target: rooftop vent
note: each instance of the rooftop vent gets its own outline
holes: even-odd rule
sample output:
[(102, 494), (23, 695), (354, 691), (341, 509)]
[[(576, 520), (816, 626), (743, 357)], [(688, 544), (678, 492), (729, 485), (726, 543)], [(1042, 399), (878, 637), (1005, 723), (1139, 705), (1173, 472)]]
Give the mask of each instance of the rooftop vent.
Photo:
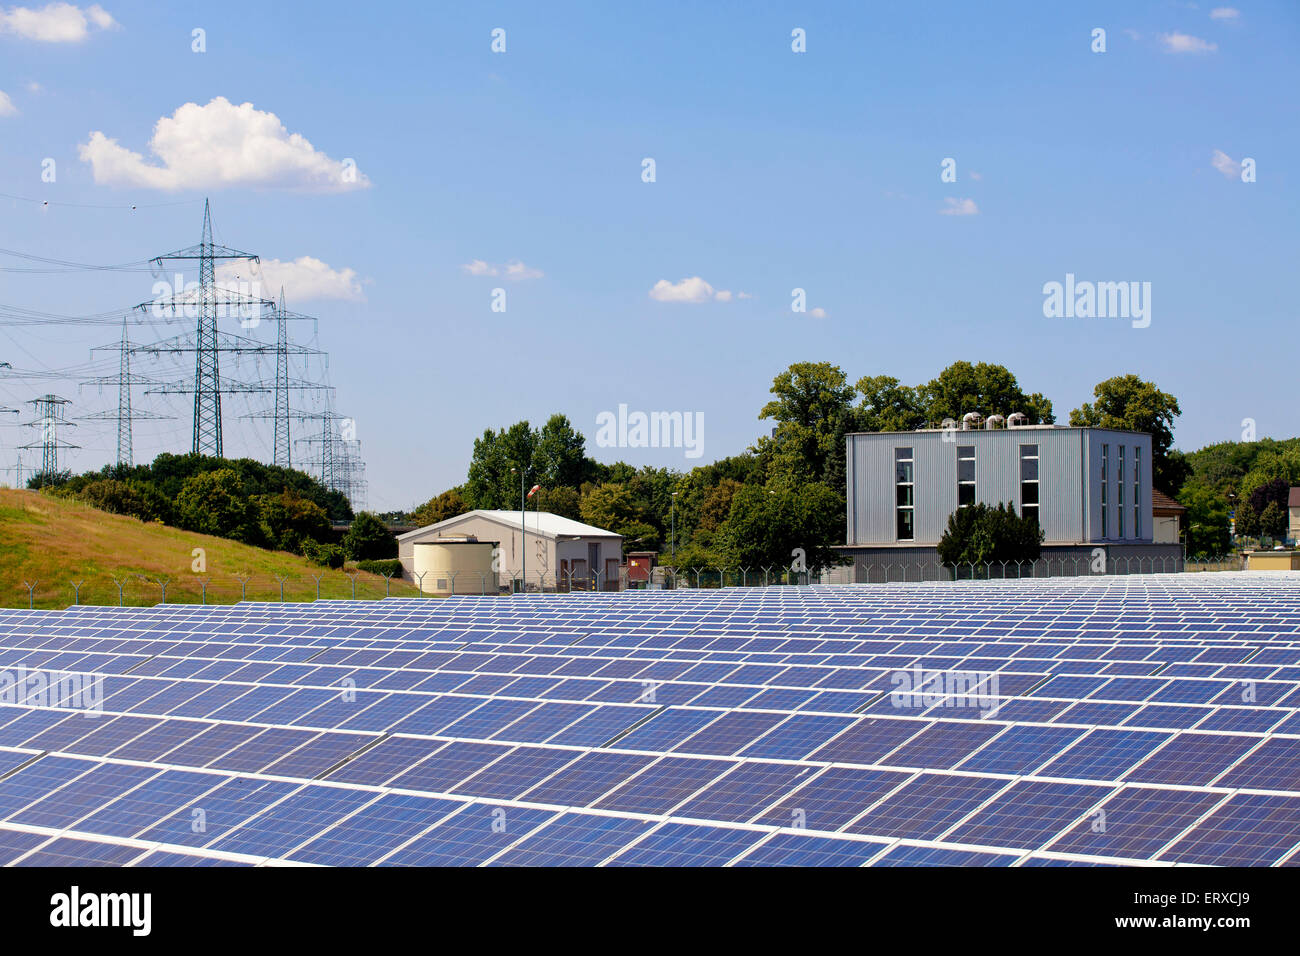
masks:
[(990, 415), (985, 424), (986, 429), (1001, 429), (1005, 427), (1006, 418), (999, 414)]
[(982, 428), (983, 422), (983, 417), (977, 412), (970, 412), (963, 415), (962, 422), (962, 430), (969, 430)]
[(1007, 417), (1007, 423), (1008, 427), (1022, 427), (1028, 424), (1028, 416), (1021, 412), (1015, 412)]

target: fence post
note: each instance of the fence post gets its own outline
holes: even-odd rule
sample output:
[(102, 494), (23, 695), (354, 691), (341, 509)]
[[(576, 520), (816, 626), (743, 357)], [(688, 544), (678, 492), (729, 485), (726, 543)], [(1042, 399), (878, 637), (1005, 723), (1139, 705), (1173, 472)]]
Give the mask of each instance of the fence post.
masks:
[(424, 593), (423, 586), (423, 581), (428, 572), (427, 570), (423, 572), (416, 572), (412, 571), (412, 576), (416, 578), (418, 590), (420, 591), (421, 597)]
[(386, 583), (386, 598), (391, 596), (391, 582), (392, 572), (382, 574)]
[(68, 581), (74, 590), (74, 606), (79, 605), (79, 594), (81, 585), (84, 583), (84, 580), (74, 582), (72, 581)]
[(315, 600), (320, 601), (320, 589), (321, 581), (324, 575), (323, 573), (313, 575), (316, 584), (315, 595)]
[(200, 583), (201, 591), (201, 604), (206, 606), (206, 591), (208, 578), (204, 577), (196, 576), (196, 580)]
[(246, 589), (247, 583), (250, 579), (252, 575), (232, 575), (241, 583), (241, 603), (246, 601)]
[(353, 571), (354, 572), (345, 572), (349, 578), (351, 583), (351, 600), (356, 601), (356, 588), (357, 572)]
[(128, 579), (124, 578), (119, 579), (116, 575), (112, 575), (112, 579), (117, 587), (119, 592), (119, 607), (124, 606), (124, 587)]
[(161, 591), (161, 603), (166, 604), (166, 590), (171, 578), (167, 576), (160, 576), (154, 580), (159, 584)]
[(282, 576), (278, 574), (273, 575), (279, 583), (279, 602), (284, 604), (284, 585), (289, 576)]
[(29, 589), (29, 609), (34, 609), (34, 588), (39, 584), (38, 580), (30, 582), (30, 583), (24, 580), (23, 585)]

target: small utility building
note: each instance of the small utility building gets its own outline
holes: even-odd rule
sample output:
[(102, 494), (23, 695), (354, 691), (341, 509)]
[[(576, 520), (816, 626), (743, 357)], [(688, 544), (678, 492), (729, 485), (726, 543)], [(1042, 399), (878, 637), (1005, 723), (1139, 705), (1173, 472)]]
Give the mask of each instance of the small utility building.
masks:
[(1154, 541), (1151, 442), (1149, 434), (1110, 429), (1020, 424), (1024, 416), (982, 418), (974, 412), (948, 427), (907, 432), (857, 433), (847, 435), (847, 543), (840, 550), (855, 561), (855, 581), (878, 580), (889, 566), (899, 578), (903, 568), (934, 574), (940, 567), (936, 547), (954, 510), (976, 504), (1011, 503), (1018, 513), (1035, 516), (1044, 532), (1043, 558), (1091, 557), (1095, 548), (1104, 548), (1108, 558), (1131, 558), (1135, 571), (1141, 558), (1154, 559), (1157, 571), (1172, 556), (1181, 569), (1181, 547)]
[(479, 542), (493, 542), (499, 549), (496, 586), (506, 587), (519, 578), (526, 549), (526, 568), (528, 589), (542, 587), (549, 590), (557, 586), (590, 589), (598, 583), (601, 590), (618, 590), (622, 560), (622, 537), (615, 533), (547, 512), (526, 512), (521, 519), (521, 511), (474, 510), (464, 514), (399, 535), (397, 539), (405, 579), (414, 581), (416, 545), (437, 542), (442, 539), (473, 539)]

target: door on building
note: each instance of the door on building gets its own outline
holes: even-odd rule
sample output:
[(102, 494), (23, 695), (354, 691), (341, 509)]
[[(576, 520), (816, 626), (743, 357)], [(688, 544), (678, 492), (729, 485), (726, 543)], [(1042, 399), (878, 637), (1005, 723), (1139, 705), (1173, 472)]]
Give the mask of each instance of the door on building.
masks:
[(587, 566), (590, 570), (593, 581), (591, 586), (593, 590), (600, 585), (594, 580), (600, 568), (600, 544), (588, 542), (588, 557)]
[(605, 562), (604, 590), (609, 591), (616, 591), (619, 589), (620, 577), (620, 561), (615, 558), (608, 558)]

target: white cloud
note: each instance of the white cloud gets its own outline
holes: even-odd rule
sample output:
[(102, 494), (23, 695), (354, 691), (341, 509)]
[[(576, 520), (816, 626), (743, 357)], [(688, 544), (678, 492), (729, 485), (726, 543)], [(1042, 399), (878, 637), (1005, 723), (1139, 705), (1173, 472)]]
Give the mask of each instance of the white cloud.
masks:
[(1168, 34), (1161, 34), (1159, 38), (1168, 53), (1190, 53), (1197, 54), (1217, 51), (1217, 44), (1186, 34), (1175, 32)]
[(493, 277), (502, 276), (510, 280), (521, 280), (542, 278), (545, 273), (541, 270), (526, 266), (522, 261), (513, 260), (503, 265), (495, 265), (480, 259), (476, 259), (460, 267), (466, 274), (477, 277), (486, 276)]
[(148, 147), (162, 165), (149, 164), (143, 157), (96, 130), (79, 149), (80, 158), (92, 166), (96, 183), (167, 190), (194, 189), (233, 186), (287, 187), (319, 191), (343, 191), (369, 187), (370, 181), (349, 161), (336, 161), (313, 147), (300, 133), (289, 133), (275, 114), (258, 110), (250, 103), (235, 106), (223, 97), (216, 97), (204, 107), (192, 102), (180, 106), (171, 117), (159, 118)]
[(815, 318), (825, 318), (827, 315), (826, 309), (820, 307), (816, 307), (809, 311), (809, 315)]
[(16, 116), (19, 112), (12, 102), (11, 98), (4, 91), (0, 91), (0, 117)]
[(700, 303), (712, 300), (724, 303), (730, 302), (736, 297), (744, 299), (753, 298), (750, 294), (742, 292), (734, 293), (730, 290), (717, 290), (699, 276), (685, 278), (674, 284), (665, 279), (658, 280), (648, 294), (656, 301), (668, 303)]
[(1241, 15), (1238, 9), (1230, 7), (1219, 7), (1211, 10), (1210, 17), (1217, 20), (1235, 20)]
[(265, 299), (277, 299), (282, 287), (289, 303), (300, 301), (328, 299), (350, 301), (365, 301), (361, 282), (355, 270), (348, 268), (335, 269), (318, 259), (310, 256), (301, 256), (294, 260), (262, 259), (259, 264), (225, 264), (217, 268), (217, 279), (223, 283), (234, 283), (237, 278), (245, 282), (260, 282), (258, 294)]
[(112, 16), (99, 5), (92, 5), (84, 10), (72, 4), (64, 2), (55, 2), (38, 9), (15, 7), (8, 10), (0, 10), (0, 34), (10, 33), (26, 39), (48, 43), (80, 43), (88, 37), (92, 29), (105, 30), (119, 26)]
[(1240, 163), (1218, 149), (1213, 151), (1211, 162), (1215, 169), (1230, 179), (1238, 179), (1242, 173)]
[(940, 210), (941, 214), (959, 216), (976, 215), (980, 212), (974, 200), (969, 198), (963, 199), (949, 197), (945, 199), (945, 208)]
[(545, 275), (541, 270), (525, 266), (523, 262), (515, 260), (506, 264), (504, 272), (505, 278), (512, 280), (522, 280), (540, 278)]
[(697, 303), (706, 301), (714, 297), (714, 288), (699, 276), (685, 278), (674, 284), (665, 279), (658, 280), (648, 294), (654, 301), (673, 303)]

